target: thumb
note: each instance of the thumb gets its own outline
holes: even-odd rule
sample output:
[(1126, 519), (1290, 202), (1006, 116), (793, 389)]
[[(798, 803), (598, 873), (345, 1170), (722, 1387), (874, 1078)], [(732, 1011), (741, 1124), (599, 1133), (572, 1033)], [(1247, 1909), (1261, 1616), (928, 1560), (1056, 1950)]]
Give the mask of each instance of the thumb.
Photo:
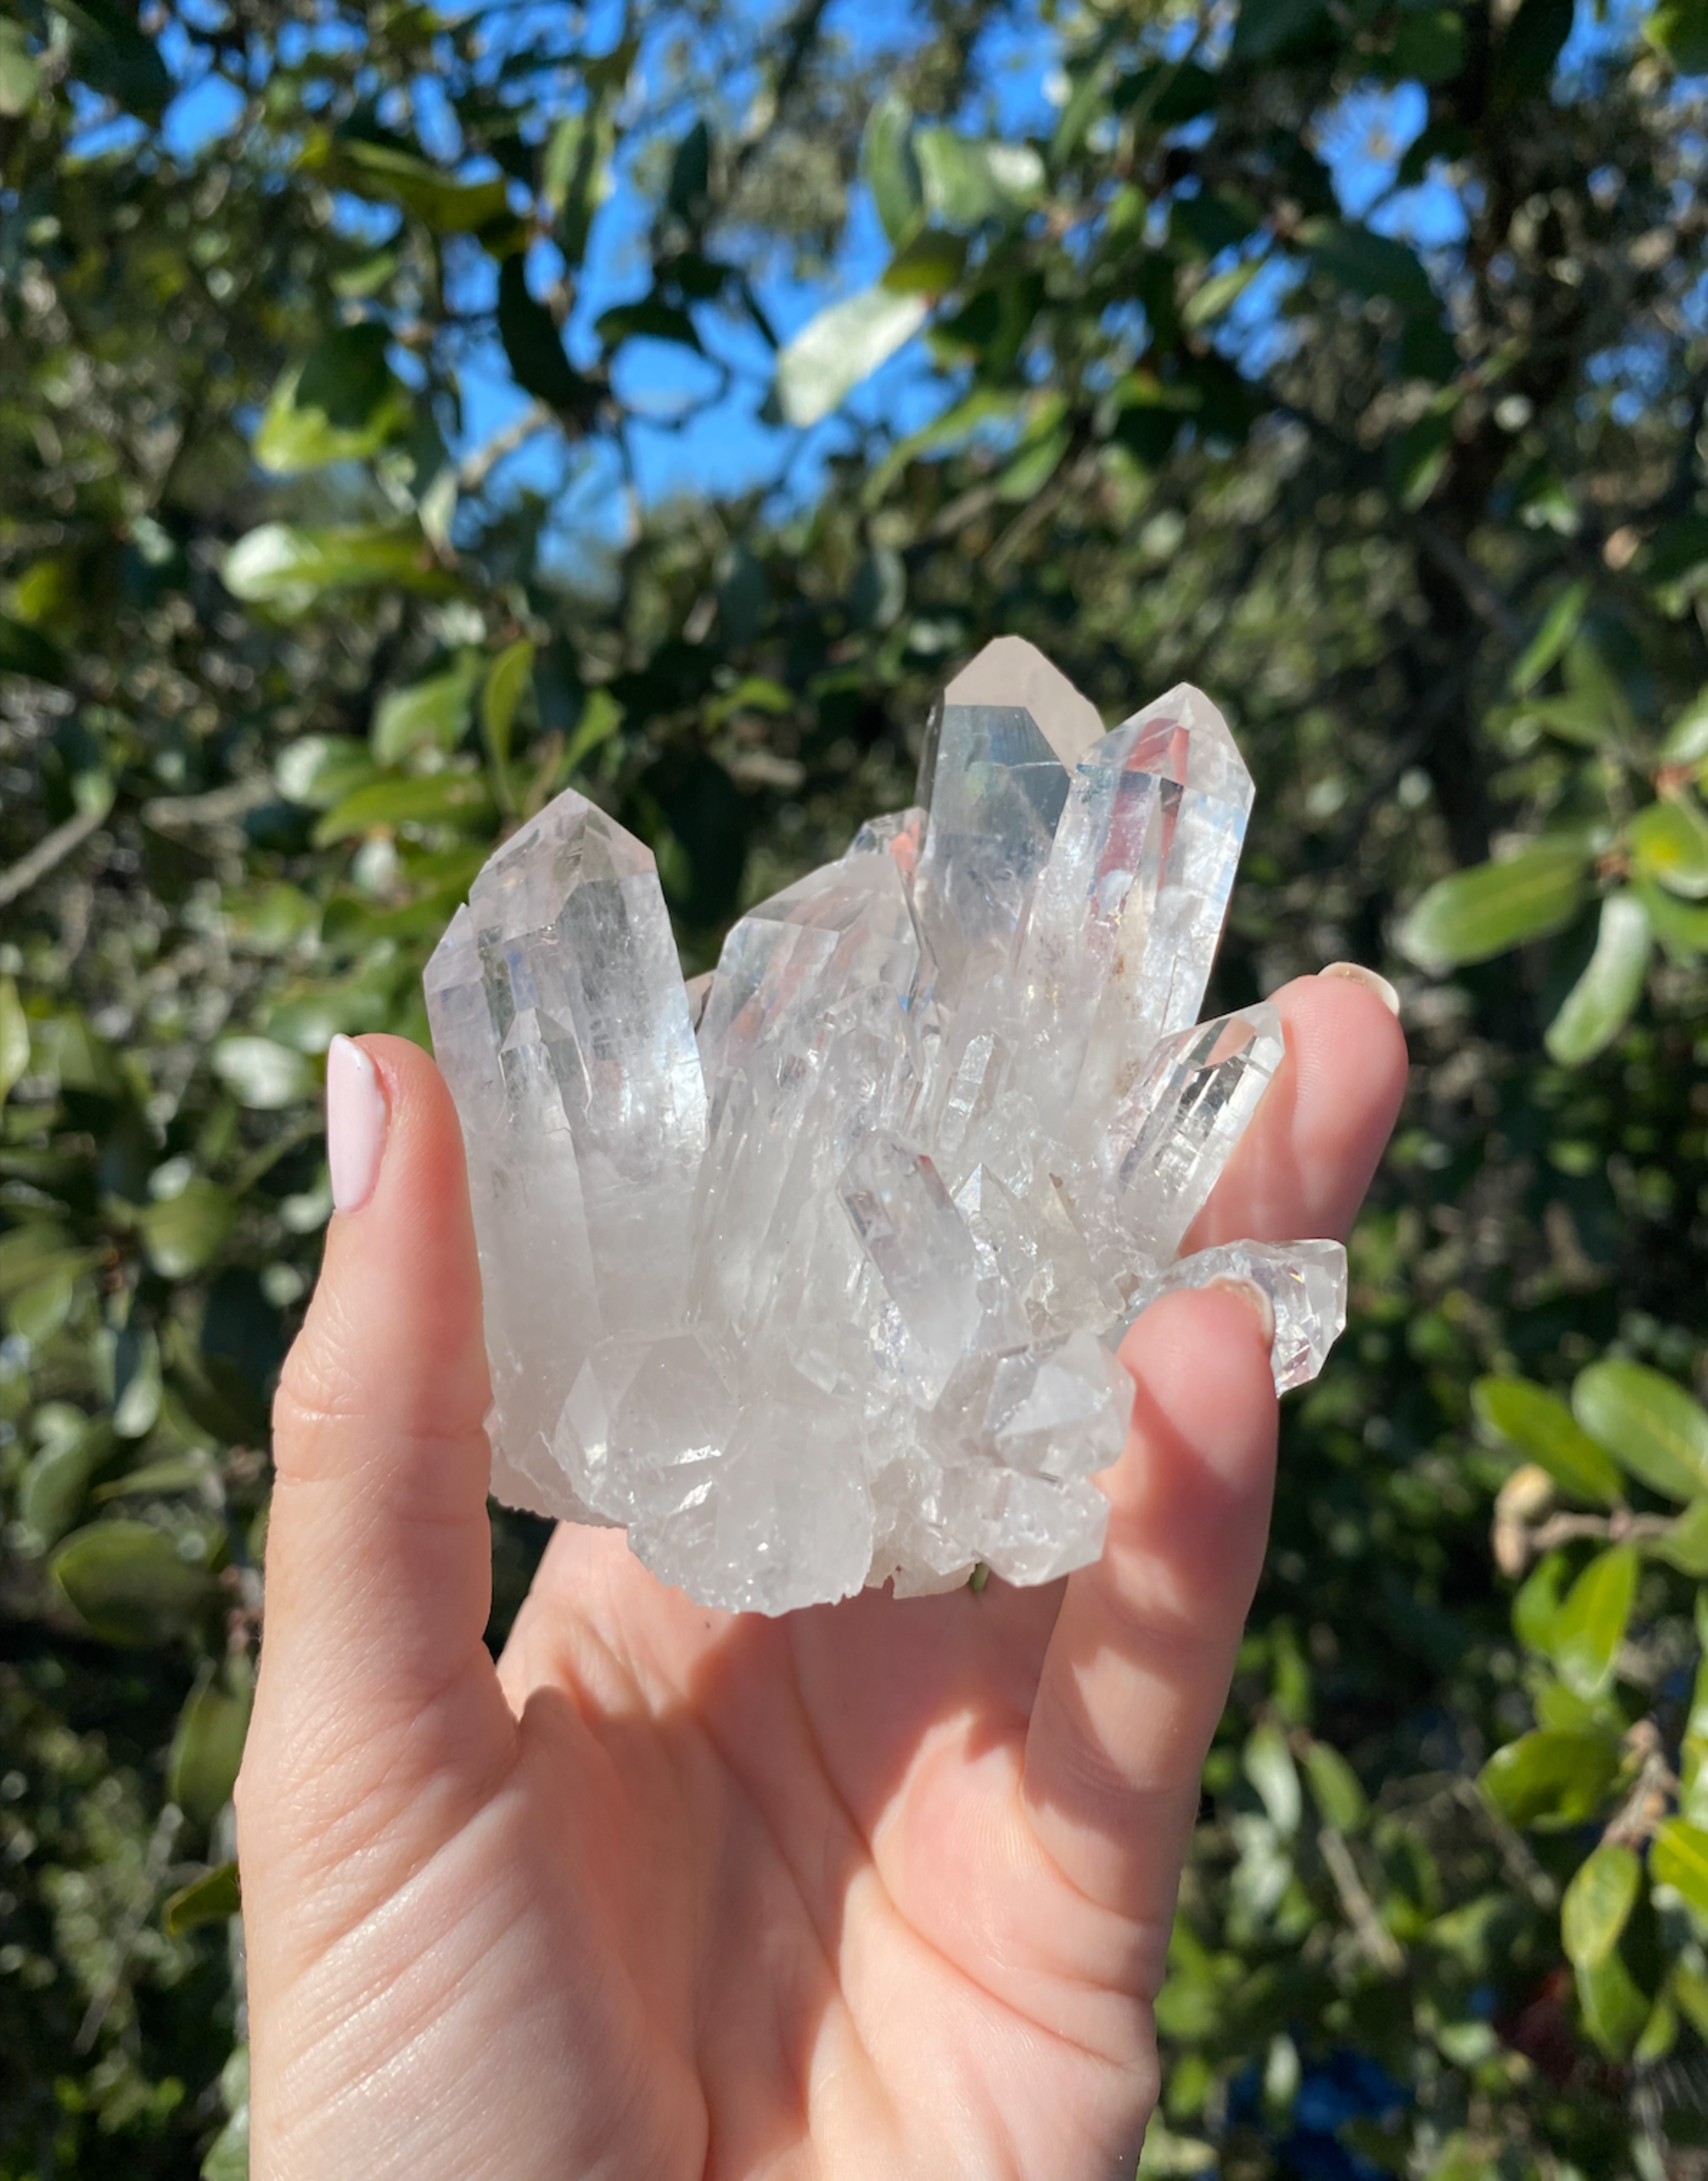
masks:
[(246, 1848), (264, 1832), (280, 1850), (326, 1834), (360, 1812), (359, 1835), (370, 1841), (393, 1821), (456, 1821), (440, 1798), (478, 1797), (509, 1757), (514, 1729), (482, 1639), (489, 1607), (489, 1453), (482, 1422), (488, 1397), (478, 1268), (461, 1140), (450, 1094), (432, 1061), (404, 1039), (335, 1040), (328, 1061), (328, 1138), (335, 1204), (321, 1276), (303, 1328), (285, 1363), (274, 1414), (275, 1477), (266, 1552), (266, 1613), (255, 1716), (239, 1791)]

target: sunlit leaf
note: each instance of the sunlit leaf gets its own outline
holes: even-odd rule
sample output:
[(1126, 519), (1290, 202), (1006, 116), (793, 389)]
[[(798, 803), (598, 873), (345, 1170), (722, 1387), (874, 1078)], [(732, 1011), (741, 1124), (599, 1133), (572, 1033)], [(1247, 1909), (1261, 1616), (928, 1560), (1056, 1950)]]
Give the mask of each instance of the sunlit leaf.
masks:
[(1514, 1376), (1491, 1375), (1477, 1379), (1471, 1389), (1473, 1406), (1480, 1422), (1494, 1434), (1519, 1448), (1542, 1466), (1568, 1496), (1595, 1505), (1615, 1506), (1624, 1498), (1621, 1471), (1605, 1449), (1583, 1430), (1563, 1400), (1533, 1382)]
[(848, 298), (822, 311), (788, 345), (778, 359), (777, 384), (779, 404), (787, 421), (800, 427), (815, 423), (835, 410), (848, 394), (918, 333), (930, 311), (929, 299), (916, 293), (897, 294), (879, 285)]
[(1283, 1838), (1290, 1837), (1297, 1830), (1302, 1807), (1299, 1775), (1285, 1737), (1279, 1727), (1264, 1721), (1253, 1729), (1246, 1741), (1241, 1757), (1242, 1770), (1261, 1797), (1272, 1825)]
[(1457, 871), (1429, 888), (1408, 914), (1399, 933), (1399, 944), (1408, 958), (1428, 968), (1439, 969), (1487, 959), (1526, 941), (1560, 929), (1569, 921), (1578, 906), (1589, 858), (1578, 840), (1544, 838), (1509, 859)]
[(166, 1792), (191, 1819), (204, 1824), (213, 1819), (230, 1797), (240, 1763), (252, 1700), (246, 1669), (235, 1689), (210, 1674), (199, 1681), (185, 1704), (168, 1759)]
[(1650, 1869), (1655, 1881), (1672, 1886), (1703, 1917), (1708, 1919), (1708, 1830), (1673, 1817), (1664, 1821), (1657, 1830), (1650, 1850)]
[(1340, 1753), (1325, 1742), (1313, 1738), (1307, 1742), (1303, 1755), (1304, 1769), (1322, 1821), (1346, 1835), (1360, 1830), (1368, 1812), (1368, 1798), (1356, 1772)]
[(112, 1643), (149, 1645), (187, 1632), (218, 1596), (218, 1582), (199, 1559), (185, 1557), (170, 1536), (148, 1524), (127, 1519), (98, 1522), (74, 1533), (58, 1547), (49, 1563), (51, 1574), (67, 1599), (93, 1633)]
[(1611, 1683), (1618, 1648), (1623, 1641), (1635, 1598), (1641, 1558), (1635, 1546), (1623, 1543), (1596, 1554), (1567, 1591), (1556, 1615), (1552, 1632), (1552, 1656), (1563, 1683), (1575, 1693), (1589, 1698), (1600, 1694)]
[(36, 61), (30, 52), (23, 24), (8, 19), (0, 22), (0, 118), (14, 119), (26, 113), (36, 100), (40, 86), (40, 72)]
[(475, 692), (486, 670), (480, 654), (470, 651), (448, 669), (404, 688), (388, 692), (376, 705), (370, 730), (370, 747), (377, 765), (392, 765), (425, 746), (449, 753), (454, 748), (468, 725)]
[(408, 394), (392, 373), (385, 356), (390, 334), (381, 323), (368, 322), (337, 329), (323, 337), (306, 362), (281, 378), (257, 433), (252, 450), (260, 467), (279, 474), (293, 474), (343, 460), (363, 460), (377, 452), (408, 419)]
[(318, 1082), (312, 1067), (302, 1055), (264, 1037), (240, 1035), (226, 1037), (213, 1047), (212, 1063), (215, 1072), (243, 1106), (263, 1111), (279, 1110), (297, 1103), (316, 1094)]
[(1630, 821), (1626, 832), (1634, 870), (1689, 900), (1708, 899), (1708, 816), (1693, 798), (1681, 796), (1658, 800), (1644, 807)]
[(1708, 1490), (1708, 1415), (1683, 1388), (1651, 1367), (1614, 1358), (1592, 1364), (1578, 1375), (1573, 1389), (1572, 1405), (1579, 1424), (1632, 1475), (1664, 1497), (1684, 1502)]
[(1600, 1807), (1617, 1769), (1617, 1745), (1603, 1735), (1534, 1730), (1495, 1753), (1479, 1775), (1479, 1785), (1490, 1803), (1512, 1824), (1557, 1829), (1582, 1823)]
[(240, 1913), (241, 1905), (238, 1867), (235, 1861), (222, 1864), (176, 1890), (164, 1902), (162, 1922), (169, 1935), (178, 1936), (210, 1924), (224, 1922)]
[(873, 106), (862, 138), (861, 167), (884, 233), (893, 248), (908, 241), (924, 218), (923, 182), (912, 139), (912, 116), (904, 101), (893, 92)]
[(1509, 688), (1515, 696), (1525, 695), (1557, 663), (1579, 628), (1590, 594), (1589, 583), (1581, 580), (1567, 587), (1550, 606), (1536, 632), (1515, 665), (1509, 677)]
[(349, 141), (342, 147), (349, 166), (351, 186), (362, 194), (393, 202), (440, 234), (475, 233), (506, 218), (509, 210), (509, 187), (502, 176), (467, 183), (443, 172), (423, 158), (393, 146), (357, 140)]
[(1640, 900), (1632, 892), (1622, 891), (1608, 895), (1602, 903), (1596, 943), (1590, 958), (1545, 1032), (1545, 1045), (1550, 1057), (1562, 1065), (1578, 1066), (1606, 1048), (1624, 1028), (1643, 993), (1652, 947), (1652, 936), (1648, 917)]
[(1046, 179), (1042, 159), (1030, 145), (969, 138), (949, 128), (924, 127), (916, 131), (914, 141), (926, 207), (933, 219), (950, 228), (971, 230), (987, 220), (1013, 220), (1022, 217), (1042, 196)]
[(417, 527), (371, 526), (308, 529), (284, 523), (268, 523), (248, 533), (227, 554), (220, 573), (234, 596), (247, 602), (275, 605), (288, 612), (302, 611), (329, 591), (392, 585), (418, 591), (443, 593), (453, 586), (432, 560), (424, 538)]
[[(229, 1194), (203, 1176), (195, 1174), (177, 1194), (145, 1207), (138, 1222), (150, 1264), (166, 1278), (184, 1278), (201, 1270), (213, 1260), (237, 1222), (237, 1208)], [(216, 1066), (228, 1083), (231, 1081), (229, 1060), (222, 1068), (216, 1059)], [(252, 1085), (256, 1076), (245, 1078)]]
[(1617, 1944), (1639, 1896), (1642, 1880), (1641, 1861), (1629, 1847), (1604, 1841), (1581, 1864), (1567, 1888), (1562, 1904), (1562, 1936), (1567, 1957), (1578, 1967), (1595, 1968), (1606, 1960)]
[(384, 777), (362, 787), (334, 807), (319, 822), (312, 837), (316, 846), (326, 846), (372, 831), (389, 831), (406, 824), (471, 826), (484, 824), (491, 805), (486, 782), (477, 775), (447, 771), (421, 777)]

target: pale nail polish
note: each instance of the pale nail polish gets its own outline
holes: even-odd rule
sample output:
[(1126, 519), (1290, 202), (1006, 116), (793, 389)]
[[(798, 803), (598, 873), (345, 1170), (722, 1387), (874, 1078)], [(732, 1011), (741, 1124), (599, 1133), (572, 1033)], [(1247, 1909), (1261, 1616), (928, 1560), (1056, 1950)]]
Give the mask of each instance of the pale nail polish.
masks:
[(1266, 1344), (1273, 1344), (1275, 1328), (1273, 1303), (1268, 1294), (1255, 1281), (1235, 1276), (1220, 1276), (1206, 1284), (1209, 1289), (1224, 1290), (1239, 1296), (1253, 1311), (1259, 1322)]
[(328, 1156), (334, 1208), (342, 1214), (359, 1211), (371, 1195), (379, 1172), (389, 1115), (375, 1064), (367, 1053), (345, 1035), (334, 1037), (328, 1055), (326, 1089)]
[(1320, 974), (1327, 977), (1339, 977), (1361, 985), (1375, 994), (1395, 1017), (1398, 1018), (1401, 1012), (1400, 997), (1393, 985), (1382, 975), (1363, 965), (1350, 962), (1340, 962), (1326, 965)]

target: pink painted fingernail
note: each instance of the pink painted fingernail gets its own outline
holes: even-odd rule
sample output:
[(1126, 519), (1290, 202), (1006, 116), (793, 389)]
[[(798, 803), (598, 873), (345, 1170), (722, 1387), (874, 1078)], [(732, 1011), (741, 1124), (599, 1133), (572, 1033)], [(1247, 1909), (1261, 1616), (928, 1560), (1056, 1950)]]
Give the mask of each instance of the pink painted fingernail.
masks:
[(1396, 1019), (1401, 1013), (1400, 997), (1395, 986), (1379, 974), (1362, 964), (1350, 962), (1338, 962), (1325, 966), (1320, 973), (1323, 976), (1341, 978), (1361, 985), (1375, 994)]
[(1236, 1276), (1221, 1276), (1207, 1282), (1207, 1288), (1224, 1290), (1238, 1296), (1252, 1310), (1258, 1319), (1266, 1344), (1273, 1344), (1275, 1329), (1274, 1306), (1270, 1297), (1260, 1285), (1253, 1280)]
[(334, 1035), (329, 1051), (326, 1082), (328, 1155), (334, 1208), (342, 1214), (360, 1211), (373, 1190), (383, 1151), (389, 1114), (375, 1065), (365, 1051), (345, 1035)]

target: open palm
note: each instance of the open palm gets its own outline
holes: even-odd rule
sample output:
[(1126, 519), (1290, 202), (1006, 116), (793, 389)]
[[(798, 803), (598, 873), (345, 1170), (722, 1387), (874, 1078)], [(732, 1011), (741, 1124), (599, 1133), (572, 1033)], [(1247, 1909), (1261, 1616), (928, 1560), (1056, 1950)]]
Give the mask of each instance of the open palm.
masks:
[[(1139, 1388), (1102, 1562), (1060, 1584), (898, 1602), (881, 1593), (774, 1620), (711, 1613), (654, 1581), (613, 1532), (560, 1528), (497, 1670), (484, 1648), (489, 1565), (478, 1282), (455, 1114), (432, 1063), (401, 1041), (370, 1039), (390, 1115), (372, 1200), (333, 1223), (323, 1279), (279, 1396), (263, 1676), (238, 1796), (253, 2046), (255, 2177), (477, 2177), (1025, 2176), (1028, 2181), (1130, 2173), (1156, 2089), (1152, 2014), (1199, 1775), (1260, 1564), (1272, 1485), (1275, 1416), (1263, 1328), (1239, 1293), (1171, 1295), (1144, 1315), (1122, 1351)], [(1349, 1223), (1391, 1124), (1405, 1071), (1394, 1019), (1359, 982), (1324, 976), (1280, 993), (1289, 1056), (1192, 1239), (1335, 1234)]]

